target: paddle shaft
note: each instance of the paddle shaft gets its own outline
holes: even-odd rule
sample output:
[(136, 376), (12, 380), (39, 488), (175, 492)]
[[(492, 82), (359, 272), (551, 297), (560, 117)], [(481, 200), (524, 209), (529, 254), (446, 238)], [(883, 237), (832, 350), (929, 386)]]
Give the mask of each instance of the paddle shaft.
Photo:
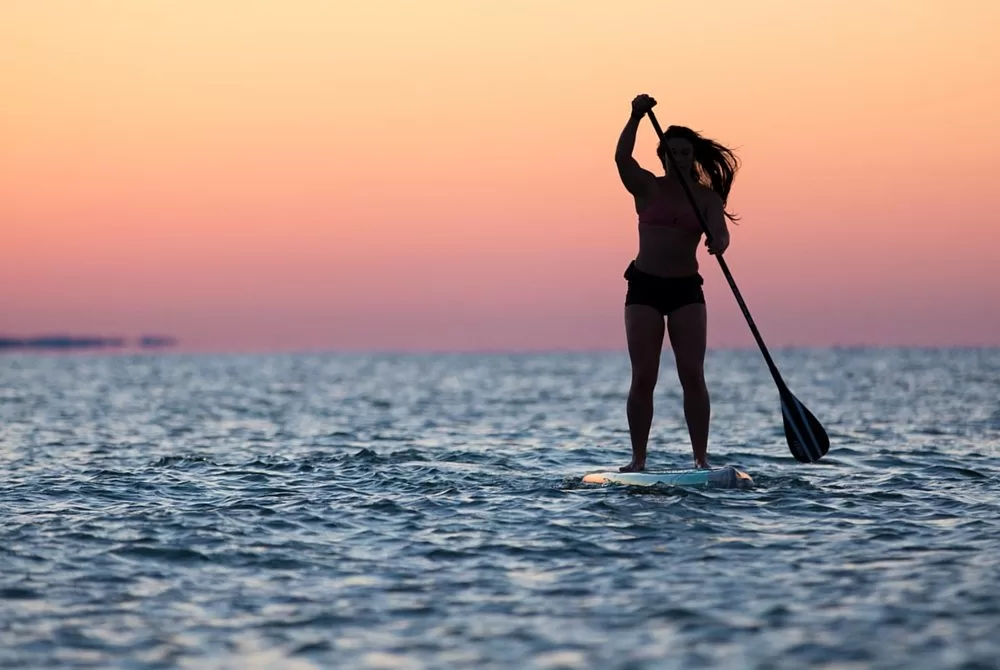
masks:
[[(768, 351), (744, 301), (722, 253), (715, 255), (764, 358), (767, 365), (781, 393), (787, 392), (787, 388), (779, 372)], [(698, 206), (687, 180), (686, 176), (682, 175), (669, 148), (665, 147), (665, 154), (672, 170), (678, 175), (678, 180), (682, 186), (700, 224), (709, 242), (713, 241), (712, 236), (702, 213)], [(652, 110), (649, 110), (648, 115), (658, 137), (662, 142), (664, 134)]]

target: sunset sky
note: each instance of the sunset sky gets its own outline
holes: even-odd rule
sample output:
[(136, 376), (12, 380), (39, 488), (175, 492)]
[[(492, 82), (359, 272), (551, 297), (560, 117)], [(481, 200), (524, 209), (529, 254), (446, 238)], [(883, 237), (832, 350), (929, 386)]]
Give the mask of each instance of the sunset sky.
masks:
[[(743, 162), (729, 204), (742, 218), (725, 256), (765, 339), (770, 346), (1000, 344), (1000, 3), (992, 0), (775, 0), (708, 2), (573, 0), (141, 0), (10, 0), (0, 10), (0, 335), (59, 333), (136, 336), (144, 333), (173, 334), (190, 350), (342, 349), (449, 350), (623, 349), (623, 271), (636, 252), (635, 213), (612, 162), (615, 143), (637, 92), (656, 96), (659, 121), (689, 125), (734, 148)], [(750, 334), (716, 262), (702, 250), (712, 347), (754, 346)], [(636, 155), (648, 169), (656, 169), (653, 130), (643, 123)]]

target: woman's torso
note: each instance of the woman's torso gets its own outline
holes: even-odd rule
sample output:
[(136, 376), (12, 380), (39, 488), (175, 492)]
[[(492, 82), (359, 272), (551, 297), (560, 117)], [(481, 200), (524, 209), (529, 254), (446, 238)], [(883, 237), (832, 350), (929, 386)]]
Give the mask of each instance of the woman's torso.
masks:
[[(666, 178), (656, 178), (656, 191), (648, 196), (635, 198), (636, 210), (638, 217), (639, 249), (635, 262), (638, 269), (646, 273), (668, 277), (689, 276), (698, 273), (697, 249), (702, 233), (701, 225), (681, 185)], [(695, 184), (694, 189), (702, 188)]]

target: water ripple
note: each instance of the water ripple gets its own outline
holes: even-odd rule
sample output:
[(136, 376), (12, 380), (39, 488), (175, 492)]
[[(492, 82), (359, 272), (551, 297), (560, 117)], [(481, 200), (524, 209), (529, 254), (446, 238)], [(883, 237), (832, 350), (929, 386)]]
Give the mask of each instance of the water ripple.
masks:
[[(398, 668), (513, 667), (553, 668), (854, 667), (996, 668), (1000, 652), (1000, 495), (1000, 352), (993, 350), (842, 350), (774, 352), (789, 384), (826, 425), (834, 442), (830, 455), (814, 466), (797, 465), (786, 452), (775, 390), (756, 352), (711, 352), (707, 372), (713, 395), (713, 458), (748, 469), (758, 485), (748, 492), (668, 487), (645, 489), (583, 485), (581, 474), (626, 462), (628, 455), (624, 405), (629, 370), (623, 354), (508, 356), (0, 356), (0, 502), (6, 514), (0, 536), (0, 667)], [(654, 468), (687, 467), (690, 461), (677, 386), (667, 374), (658, 392), (651, 458)]]

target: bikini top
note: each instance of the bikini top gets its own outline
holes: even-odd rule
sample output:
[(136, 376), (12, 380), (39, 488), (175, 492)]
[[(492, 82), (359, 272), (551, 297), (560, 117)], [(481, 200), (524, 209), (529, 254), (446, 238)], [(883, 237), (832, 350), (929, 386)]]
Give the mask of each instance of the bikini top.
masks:
[(638, 224), (660, 227), (673, 227), (701, 234), (703, 230), (694, 211), (688, 201), (681, 204), (672, 201), (667, 194), (660, 192), (649, 202), (643, 210), (638, 213)]

